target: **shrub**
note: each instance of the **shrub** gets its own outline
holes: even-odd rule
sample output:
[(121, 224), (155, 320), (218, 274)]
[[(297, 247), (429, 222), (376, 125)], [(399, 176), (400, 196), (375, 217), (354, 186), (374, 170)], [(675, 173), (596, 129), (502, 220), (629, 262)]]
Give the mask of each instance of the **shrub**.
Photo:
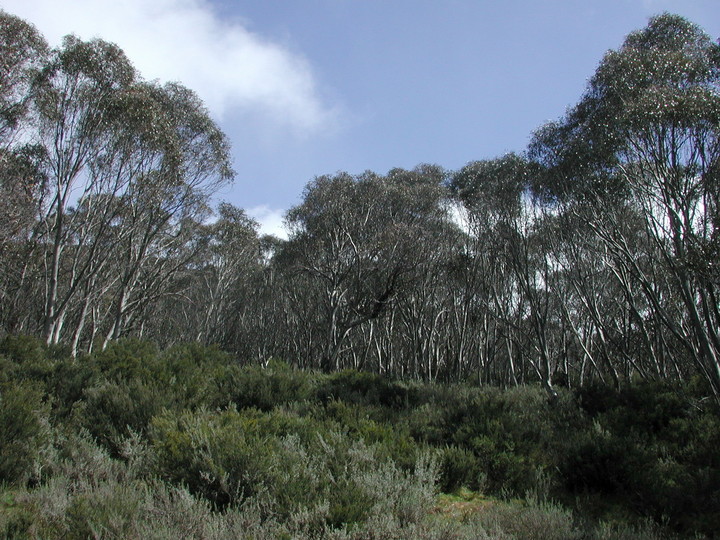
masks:
[(26, 365), (41, 364), (45, 363), (48, 357), (47, 347), (38, 339), (30, 336), (20, 335), (6, 335), (0, 342), (0, 355), (4, 356), (19, 365)]
[(158, 348), (151, 342), (128, 338), (110, 342), (105, 350), (97, 352), (92, 355), (92, 361), (101, 375), (108, 380), (131, 380), (135, 379), (148, 380), (152, 378), (153, 371), (157, 369)]
[(475, 523), (487, 531), (497, 531), (512, 538), (530, 538), (540, 540), (570, 540), (584, 538), (583, 532), (575, 527), (573, 517), (571, 512), (556, 505), (544, 503), (540, 504), (531, 501), (527, 503), (497, 503), (488, 505), (474, 516)]
[(350, 404), (355, 404), (399, 408), (408, 405), (411, 393), (410, 387), (390, 380), (380, 375), (352, 370), (346, 370), (327, 376), (321, 380), (316, 390), (316, 398), (322, 402), (341, 401)]
[(285, 364), (274, 362), (266, 369), (259, 366), (232, 366), (219, 375), (215, 382), (214, 396), (209, 403), (212, 407), (226, 407), (233, 404), (240, 408), (256, 408), (262, 411), (269, 411), (276, 407), (295, 402), (304, 401), (310, 397), (311, 384), (309, 375), (303, 372), (295, 371)]
[(0, 393), (0, 481), (19, 484), (36, 476), (33, 466), (42, 449), (48, 444), (50, 439), (49, 416), (49, 406), (43, 402), (43, 395), (36, 385), (25, 383), (14, 385), (6, 385)]
[(168, 396), (168, 403), (178, 409), (188, 408), (193, 409), (204, 405), (209, 406), (228, 405), (227, 396), (220, 400), (215, 391), (217, 380), (221, 380), (228, 369), (232, 369), (236, 364), (229, 355), (214, 347), (204, 346), (198, 343), (176, 345), (168, 349), (161, 354), (154, 366), (154, 380), (163, 385)]
[(657, 521), (666, 523), (679, 532), (695, 531), (707, 534), (720, 528), (720, 460), (717, 449), (720, 444), (720, 422), (715, 412), (693, 407), (692, 387), (657, 383), (643, 383), (615, 391), (592, 388), (579, 390), (581, 404), (593, 418), (593, 428), (568, 438), (568, 458), (562, 469), (566, 489), (573, 493), (585, 492), (599, 494), (606, 500), (611, 496), (619, 504), (638, 515), (651, 517)]
[(337, 429), (345, 430), (354, 437), (359, 437), (366, 443), (373, 446), (376, 453), (381, 459), (390, 459), (403, 468), (409, 469), (414, 466), (418, 456), (418, 446), (407, 430), (401, 424), (379, 421), (371, 417), (384, 415), (376, 413), (378, 408), (332, 400), (323, 408), (315, 410), (315, 417), (320, 420), (327, 419), (337, 423)]
[(455, 446), (449, 446), (444, 449), (441, 460), (440, 487), (441, 491), (445, 493), (452, 493), (464, 487), (476, 491), (485, 491), (487, 476), (483, 471), (477, 458), (472, 452), (466, 449)]
[(151, 418), (161, 410), (167, 399), (166, 390), (152, 383), (146, 383), (138, 379), (114, 381), (101, 380), (84, 391), (84, 401), (77, 411), (82, 424), (99, 442), (103, 446), (117, 456), (119, 451), (119, 442), (132, 431), (142, 433), (147, 430)]
[[(291, 521), (301, 515), (305, 526), (319, 530), (326, 526), (334, 528), (366, 521), (379, 505), (409, 519), (422, 494), (432, 493), (434, 486), (434, 473), (427, 472), (432, 467), (422, 464), (412, 470), (404, 471), (376, 450), (382, 446), (366, 444), (362, 438), (334, 430), (332, 424), (321, 423), (311, 418), (301, 418), (277, 409), (270, 413), (251, 410), (227, 410), (219, 412), (201, 411), (177, 413), (166, 412), (152, 420), (152, 442), (157, 458), (157, 473), (177, 485), (186, 485), (191, 492), (202, 496), (218, 508), (226, 508), (252, 500), (261, 501), (269, 514)], [(312, 524), (308, 515), (319, 521)]]

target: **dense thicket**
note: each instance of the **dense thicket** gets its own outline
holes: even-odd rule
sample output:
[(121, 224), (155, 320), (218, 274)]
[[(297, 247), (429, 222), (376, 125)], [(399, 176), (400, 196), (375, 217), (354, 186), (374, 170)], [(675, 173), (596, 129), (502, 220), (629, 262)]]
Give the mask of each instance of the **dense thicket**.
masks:
[(348, 368), (426, 380), (470, 380), (507, 386), (539, 381), (552, 394), (557, 383), (574, 387), (599, 382), (619, 389), (632, 380), (702, 380), (715, 400), (720, 399), (720, 309), (718, 303), (717, 241), (720, 143), (720, 47), (692, 23), (671, 14), (660, 15), (604, 57), (582, 98), (563, 118), (536, 131), (526, 154), (474, 162), (453, 173), (426, 164), (413, 170), (320, 176), (307, 185), (301, 203), (287, 213), (289, 240), (258, 237), (256, 224), (239, 209), (223, 203), (214, 220), (207, 221), (209, 196), (217, 185), (231, 177), (227, 143), (194, 94), (177, 84), (162, 86), (142, 81), (117, 46), (100, 41), (84, 42), (69, 36), (60, 49), (50, 51), (33, 27), (3, 13), (2, 162), (3, 235), (0, 239), (0, 320), (3, 332), (35, 334), (52, 343), (68, 344), (75, 355), (123, 336), (149, 337), (164, 345), (190, 340), (219, 344), (249, 363), (281, 358), (295, 366), (333, 370)]
[[(73, 359), (68, 350), (27, 337), (5, 337), (0, 346), (0, 536), (21, 538), (154, 537), (277, 538), (281, 537), (396, 538), (656, 538), (673, 533), (710, 535), (718, 530), (720, 511), (720, 418), (696, 406), (703, 395), (690, 385), (638, 384), (618, 392), (595, 386), (573, 392), (562, 388), (553, 402), (539, 385), (502, 390), (493, 387), (404, 381), (352, 370), (328, 374), (298, 370), (276, 361), (265, 368), (239, 365), (228, 353), (194, 344), (180, 345), (161, 351), (148, 341), (116, 340), (103, 351)], [(438, 498), (439, 492), (457, 495)]]
[[(528, 157), (514, 156), (470, 164), (452, 175), (432, 166), (378, 175), (320, 177), (307, 186), (303, 203), (289, 212), (290, 241), (261, 243), (243, 212), (225, 205), (213, 226), (199, 224), (209, 186), (228, 175), (225, 142), (193, 96), (177, 85), (161, 88), (139, 81), (120, 51), (109, 44), (68, 39), (60, 50), (50, 52), (33, 29), (6, 14), (4, 47), (31, 51), (6, 67), (3, 130), (3, 190), (15, 200), (3, 244), (3, 325), (6, 331), (37, 332), (49, 343), (70, 342), (74, 353), (128, 333), (157, 336), (168, 342), (187, 337), (219, 342), (261, 362), (275, 355), (302, 366), (353, 367), (428, 379), (464, 379), (515, 384), (538, 378), (550, 389), (554, 378), (576, 385), (597, 378), (618, 385), (632, 377), (663, 378), (701, 374), (717, 395), (715, 276), (707, 257), (714, 249), (717, 47), (695, 27), (678, 17), (661, 16), (605, 58), (581, 103), (563, 119), (538, 131)], [(464, 224), (457, 226), (457, 206), (462, 205)]]

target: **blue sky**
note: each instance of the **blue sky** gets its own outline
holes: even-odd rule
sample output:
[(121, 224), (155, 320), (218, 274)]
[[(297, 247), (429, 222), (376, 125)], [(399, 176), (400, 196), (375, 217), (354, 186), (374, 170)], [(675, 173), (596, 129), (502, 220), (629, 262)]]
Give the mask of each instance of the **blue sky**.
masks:
[(315, 176), (344, 170), (355, 174), (369, 169), (383, 174), (393, 167), (411, 168), (420, 163), (435, 163), (453, 171), (474, 160), (495, 157), (511, 151), (522, 152), (533, 130), (560, 116), (577, 101), (606, 50), (619, 47), (627, 33), (645, 26), (649, 17), (667, 10), (684, 16), (703, 27), (713, 38), (720, 37), (720, 0), (152, 0), (2, 0), (2, 8), (34, 23), (52, 44), (59, 44), (61, 36), (72, 32), (83, 38), (99, 37), (119, 43), (146, 79), (178, 80), (198, 92), (232, 142), (237, 181), (218, 197), (246, 209), (276, 233), (283, 212), (300, 201), (304, 185)]

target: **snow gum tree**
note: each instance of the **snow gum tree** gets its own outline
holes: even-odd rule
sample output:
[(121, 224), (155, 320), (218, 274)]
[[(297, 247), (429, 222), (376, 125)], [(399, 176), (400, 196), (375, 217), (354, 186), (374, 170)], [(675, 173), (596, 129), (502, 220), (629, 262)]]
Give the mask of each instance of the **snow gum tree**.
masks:
[[(653, 18), (645, 29), (629, 34), (620, 50), (609, 52), (603, 59), (580, 102), (564, 118), (537, 131), (529, 154), (547, 169), (537, 188), (548, 200), (581, 216), (603, 242), (618, 279), (629, 279), (643, 293), (647, 307), (637, 311), (641, 317), (653, 316), (682, 348), (671, 353), (684, 355), (710, 385), (720, 400), (720, 312), (718, 302), (718, 275), (714, 261), (717, 253), (720, 186), (720, 48), (698, 27), (679, 16), (664, 14)], [(638, 216), (640, 225), (632, 232), (622, 225), (623, 216)], [(670, 289), (658, 286), (665, 281)]]

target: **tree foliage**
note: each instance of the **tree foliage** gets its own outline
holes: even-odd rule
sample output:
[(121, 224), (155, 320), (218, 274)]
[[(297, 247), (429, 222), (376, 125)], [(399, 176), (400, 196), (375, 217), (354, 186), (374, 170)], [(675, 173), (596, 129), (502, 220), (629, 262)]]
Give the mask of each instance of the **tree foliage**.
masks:
[[(153, 530), (146, 516), (185, 519), (191, 510), (199, 516), (187, 529), (208, 537), (204, 522), (232, 536), (248, 524), (275, 537), (363, 537), (384, 530), (388, 537), (439, 537), (429, 520), (434, 487), (555, 498), (581, 512), (623, 520), (630, 514), (652, 518), (686, 534), (717, 531), (717, 409), (720, 399), (719, 207), (720, 49), (699, 27), (676, 15), (660, 14), (605, 56), (578, 102), (561, 118), (536, 130), (526, 152), (472, 162), (454, 172), (432, 165), (355, 175), (343, 172), (314, 178), (286, 215), (289, 239), (258, 235), (258, 225), (242, 208), (212, 200), (218, 188), (233, 178), (228, 141), (195, 93), (178, 83), (146, 82), (115, 44), (68, 36), (60, 47), (50, 50), (33, 26), (0, 11), (0, 335), (0, 475), (6, 484), (0, 526), (7, 534), (93, 535), (102, 528), (123, 537)], [(552, 528), (558, 537), (638, 536), (638, 529), (578, 531), (580, 521), (557, 507), (504, 504), (482, 510), (504, 525), (492, 531), (533, 537)], [(465, 523), (450, 533), (475, 538), (488, 532)], [(525, 520), (550, 520), (554, 526), (526, 525)], [(45, 500), (61, 500), (44, 513)]]

